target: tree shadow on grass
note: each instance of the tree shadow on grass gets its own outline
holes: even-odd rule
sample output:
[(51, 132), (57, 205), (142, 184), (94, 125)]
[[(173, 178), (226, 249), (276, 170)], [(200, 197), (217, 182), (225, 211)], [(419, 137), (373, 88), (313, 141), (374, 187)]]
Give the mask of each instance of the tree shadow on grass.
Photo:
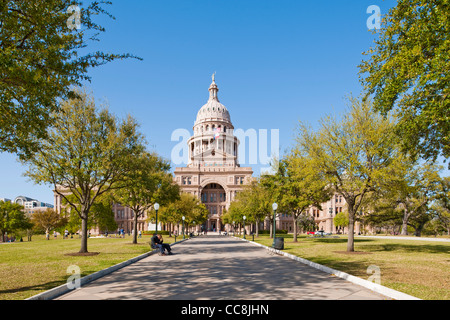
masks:
[[(313, 242), (326, 243), (347, 243), (348, 241), (348, 239), (344, 238), (310, 238)], [(375, 239), (354, 239), (354, 243), (371, 242), (375, 241), (373, 240)]]
[[(334, 257), (317, 257), (309, 259), (314, 262), (352, 275), (366, 279), (371, 275), (367, 273), (368, 267), (373, 264), (369, 262), (371, 260), (353, 261), (345, 261), (337, 259)], [(383, 271), (386, 272), (388, 267), (383, 266)]]
[(40, 293), (54, 288), (63, 284), (68, 280), (64, 279), (62, 280), (56, 280), (44, 283), (34, 285), (30, 286), (25, 286), (23, 287), (0, 290), (0, 295), (7, 294), (11, 294), (23, 292), (27, 292), (29, 291), (33, 293), (29, 295), (32, 296)]
[(441, 253), (450, 254), (450, 246), (446, 245), (434, 244), (425, 244), (427, 245), (419, 244), (394, 244), (390, 243), (388, 244), (379, 244), (367, 245), (363, 247), (368, 251), (374, 252), (387, 251), (391, 252), (394, 251), (404, 252), (427, 253), (439, 254)]

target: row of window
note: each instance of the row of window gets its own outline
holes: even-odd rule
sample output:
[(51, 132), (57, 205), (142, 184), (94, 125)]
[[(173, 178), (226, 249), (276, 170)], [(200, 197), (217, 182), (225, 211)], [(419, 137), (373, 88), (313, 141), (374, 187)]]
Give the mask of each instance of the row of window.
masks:
[[(183, 185), (191, 185), (192, 183), (192, 177), (190, 176), (184, 176), (180, 178), (182, 179), (181, 180)], [(238, 185), (243, 185), (245, 180), (245, 177), (243, 176), (239, 176), (235, 177), (235, 184)]]
[(203, 203), (210, 203), (225, 202), (226, 200), (226, 193), (209, 193), (205, 192), (201, 194), (201, 199)]
[(211, 215), (220, 215), (222, 214), (224, 209), (225, 209), (225, 206), (208, 206), (207, 209)]
[[(129, 211), (127, 214), (124, 209), (119, 209), (117, 210), (116, 211), (116, 219), (130, 219), (134, 218), (134, 214), (133, 210), (129, 210)], [(140, 219), (144, 219), (146, 215), (145, 214), (140, 216)]]
[[(206, 131), (207, 132), (216, 130), (216, 126), (214, 124), (210, 126), (209, 125), (203, 126), (201, 126), (200, 131), (202, 132)], [(222, 130), (222, 126), (220, 125), (218, 125), (217, 128), (218, 131), (220, 131)], [(227, 127), (225, 126), (223, 126), (223, 132), (225, 132), (227, 131)], [(198, 127), (196, 130), (197, 134), (198, 132)]]

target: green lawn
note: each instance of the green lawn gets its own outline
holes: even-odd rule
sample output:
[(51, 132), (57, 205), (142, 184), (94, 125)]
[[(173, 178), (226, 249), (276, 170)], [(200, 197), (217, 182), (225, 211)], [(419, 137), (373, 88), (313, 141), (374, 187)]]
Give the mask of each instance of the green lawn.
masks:
[[(450, 242), (436, 242), (412, 240), (397, 240), (366, 238), (355, 238), (355, 254), (345, 254), (346, 249), (347, 237), (343, 236), (336, 238), (319, 238), (300, 236), (297, 243), (293, 242), (292, 235), (281, 235), (285, 240), (285, 251), (292, 254), (323, 265), (366, 279), (372, 275), (367, 273), (367, 268), (371, 265), (379, 266), (381, 273), (381, 285), (403, 292), (422, 299), (441, 300), (450, 300)], [(255, 241), (270, 247), (274, 241), (265, 235), (255, 239)], [(252, 236), (247, 236), (247, 240), (252, 240)]]
[[(70, 256), (65, 254), (79, 252), (81, 241), (78, 237), (73, 239), (57, 239), (45, 240), (43, 236), (33, 236), (32, 241), (0, 244), (0, 300), (18, 300), (27, 298), (65, 283), (71, 274), (67, 274), (67, 268), (71, 265), (76, 265), (80, 267), (83, 276), (96, 272), (150, 251), (149, 243), (151, 236), (143, 236), (136, 245), (131, 244), (132, 239), (129, 235), (124, 238), (89, 238), (88, 243), (88, 251), (100, 253), (94, 256)], [(174, 243), (174, 238), (165, 235), (163, 240), (167, 243)]]

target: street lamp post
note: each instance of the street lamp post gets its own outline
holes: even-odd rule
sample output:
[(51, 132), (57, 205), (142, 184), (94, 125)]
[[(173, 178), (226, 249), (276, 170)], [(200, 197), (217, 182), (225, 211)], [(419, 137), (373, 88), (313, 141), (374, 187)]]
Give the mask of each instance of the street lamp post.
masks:
[(273, 209), (273, 243), (272, 247), (275, 247), (276, 229), (276, 211), (278, 207), (277, 203), (273, 203), (272, 207)]
[(244, 224), (244, 235), (243, 239), (246, 239), (246, 232), (245, 225), (246, 217), (244, 214), (243, 218)]
[(156, 203), (154, 204), (154, 208), (156, 212), (156, 221), (155, 234), (159, 233), (158, 232), (158, 215), (159, 205), (160, 204)]
[(186, 216), (182, 216), (182, 227), (183, 239), (185, 239), (184, 225), (185, 217)]

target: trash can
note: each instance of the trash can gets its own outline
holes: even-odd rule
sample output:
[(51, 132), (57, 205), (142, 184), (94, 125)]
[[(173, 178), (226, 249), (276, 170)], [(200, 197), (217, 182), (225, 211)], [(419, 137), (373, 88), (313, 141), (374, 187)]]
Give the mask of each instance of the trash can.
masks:
[(284, 238), (278, 237), (277, 239), (276, 237), (274, 243), (273, 248), (279, 250), (284, 250)]

